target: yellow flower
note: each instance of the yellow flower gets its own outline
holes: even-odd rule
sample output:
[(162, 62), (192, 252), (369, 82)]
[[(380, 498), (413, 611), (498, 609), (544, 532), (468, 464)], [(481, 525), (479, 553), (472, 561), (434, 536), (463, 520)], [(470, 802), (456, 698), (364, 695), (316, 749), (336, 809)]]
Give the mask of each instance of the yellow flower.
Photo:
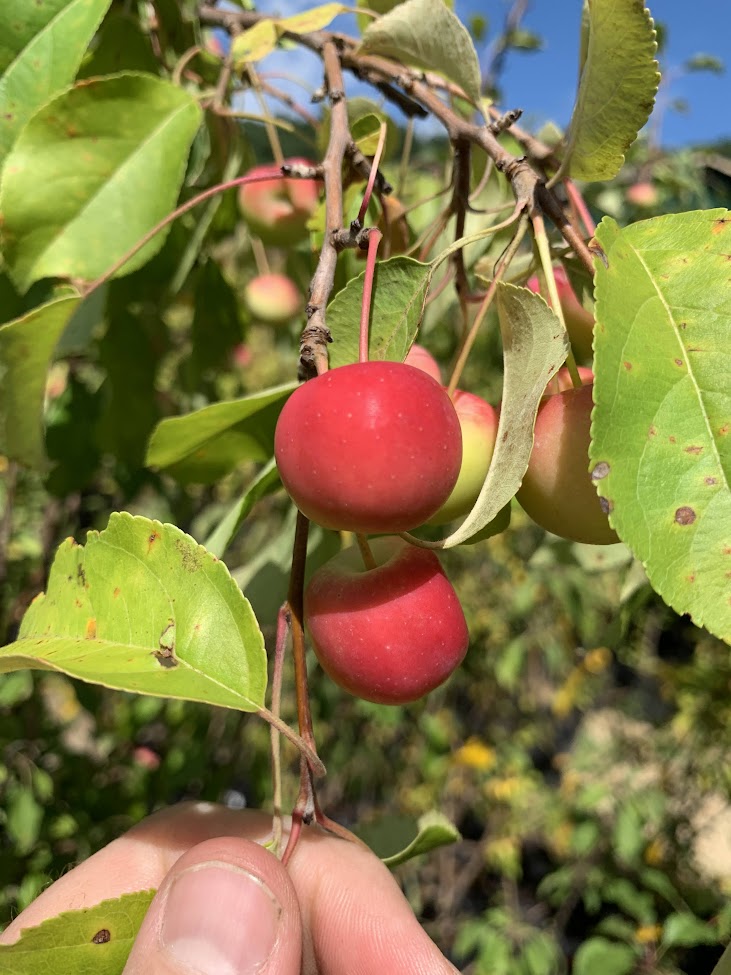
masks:
[(656, 943), (662, 935), (662, 927), (658, 925), (644, 925), (636, 929), (635, 934), (635, 940), (640, 944)]
[(456, 752), (454, 758), (456, 764), (472, 768), (481, 771), (486, 771), (495, 766), (496, 760), (496, 754), (494, 750), (477, 738), (472, 737), (462, 746)]

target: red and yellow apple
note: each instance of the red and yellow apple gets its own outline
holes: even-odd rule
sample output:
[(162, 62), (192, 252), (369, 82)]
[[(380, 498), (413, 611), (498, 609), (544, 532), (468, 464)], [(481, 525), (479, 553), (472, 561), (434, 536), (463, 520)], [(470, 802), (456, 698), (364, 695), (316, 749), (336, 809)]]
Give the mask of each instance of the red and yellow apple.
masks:
[(431, 353), (425, 348), (417, 343), (411, 346), (405, 359), (405, 363), (423, 371), (429, 375), (441, 384), (442, 380), (441, 370), (437, 361)]
[[(295, 243), (307, 236), (307, 223), (317, 207), (320, 193), (320, 185), (317, 180), (282, 177), (280, 167), (275, 164), (254, 167), (247, 175), (254, 177), (270, 176), (272, 178), (241, 185), (239, 192), (239, 206), (241, 214), (248, 227), (266, 244), (283, 245)], [(293, 165), (312, 165), (309, 161), (299, 158), (293, 158), (285, 161)]]
[(570, 389), (544, 398), (539, 408), (534, 429), (534, 443), (529, 463), (517, 499), (530, 518), (547, 531), (570, 540), (592, 544), (608, 544), (618, 541), (589, 474), (589, 450), (593, 384), (576, 389)]
[(462, 437), (462, 461), (458, 479), (447, 501), (428, 522), (433, 525), (439, 525), (467, 514), (472, 508), (483, 486), (494, 450), (497, 435), (498, 415), (495, 409), (483, 399), (473, 393), (457, 390), (451, 398), (460, 422)]
[(338, 367), (302, 384), (284, 404), (275, 432), (275, 456), (283, 484), (300, 510), (310, 519), (327, 528), (365, 533), (397, 533), (422, 525), (444, 504), (457, 480), (462, 456), (460, 421), (448, 395), (439, 383), (422, 371), (402, 362), (372, 361)]
[(244, 290), (244, 301), (253, 318), (265, 324), (277, 325), (284, 324), (300, 313), (303, 307), (303, 298), (295, 283), (285, 275), (277, 273), (267, 273), (256, 276), (248, 282)]
[[(595, 321), (593, 315), (583, 307), (576, 294), (562, 265), (554, 267), (554, 273), (558, 295), (570, 341), (577, 357), (581, 359), (590, 359), (592, 355), (593, 332)], [(547, 294), (543, 292), (538, 276), (534, 276), (528, 280), (527, 287), (536, 293), (542, 294), (548, 300)]]
[(469, 640), (465, 618), (455, 592), (433, 551), (417, 548), (396, 537), (374, 539), (370, 546), (377, 567), (366, 569), (360, 551), (354, 547), (342, 551), (313, 574), (304, 596), (304, 619), (319, 662), (334, 682), (357, 697), (373, 702), (396, 705), (417, 700), (444, 682), (464, 658)]

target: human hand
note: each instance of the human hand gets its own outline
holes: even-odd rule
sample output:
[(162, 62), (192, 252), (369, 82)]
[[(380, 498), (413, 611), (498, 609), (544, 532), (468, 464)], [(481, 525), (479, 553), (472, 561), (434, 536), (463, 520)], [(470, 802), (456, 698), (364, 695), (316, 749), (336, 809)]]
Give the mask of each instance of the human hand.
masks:
[(360, 847), (314, 829), (305, 829), (286, 869), (262, 844), (271, 836), (271, 817), (257, 811), (236, 811), (206, 803), (185, 803), (151, 816), (54, 883), (9, 925), (0, 938), (0, 944), (14, 942), (22, 931), (64, 911), (80, 909), (135, 891), (158, 887), (122, 975), (426, 975), (453, 975), (457, 971), (442, 955), (421, 928), (392, 876), (378, 858)]

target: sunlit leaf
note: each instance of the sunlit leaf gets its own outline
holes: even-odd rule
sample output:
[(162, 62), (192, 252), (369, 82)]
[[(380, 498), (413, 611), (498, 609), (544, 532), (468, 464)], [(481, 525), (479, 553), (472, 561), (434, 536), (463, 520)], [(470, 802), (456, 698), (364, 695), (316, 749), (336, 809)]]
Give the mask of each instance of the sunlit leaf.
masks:
[[(87, 47), (112, 0), (66, 0), (61, 4), (38, 0), (30, 4), (27, 0), (5, 0), (0, 7), (0, 38), (9, 38), (11, 49), (20, 43), (12, 60), (0, 78), (0, 165), (10, 148), (18, 132), (35, 111), (52, 96), (72, 82)], [(9, 57), (3, 46), (0, 50), (0, 65)]]
[(581, 944), (575, 953), (572, 972), (576, 975), (595, 975), (598, 971), (604, 975), (627, 975), (634, 971), (638, 958), (636, 950), (628, 945), (614, 942), (602, 937), (592, 937)]
[(540, 399), (547, 383), (565, 361), (568, 349), (568, 338), (559, 321), (543, 299), (529, 290), (500, 282), (498, 286), (497, 301), (503, 345), (504, 367), (503, 395), (495, 449), (485, 483), (471, 512), (457, 530), (445, 540), (444, 547), (452, 547), (466, 542), (492, 522), (510, 501), (520, 486), (528, 464), (533, 442), (533, 428)]
[(274, 21), (269, 19), (265, 19), (237, 35), (232, 42), (231, 55), (235, 65), (240, 66), (247, 63), (253, 63), (265, 57), (275, 49), (279, 39), (279, 35)]
[[(396, 257), (376, 264), (371, 310), (371, 324), (369, 338), (369, 358), (373, 360), (403, 361), (417, 333), (422, 314), (431, 273), (431, 266), (405, 257)], [(330, 350), (330, 363), (332, 367), (358, 362), (359, 326), (365, 271), (351, 281), (337, 294), (328, 307), (327, 320), (334, 340)]]
[(667, 917), (663, 926), (662, 944), (666, 946), (678, 946), (691, 947), (704, 944), (716, 944), (718, 940), (718, 934), (711, 926), (689, 912), (675, 913)]
[(80, 303), (80, 297), (65, 297), (40, 306), (18, 319), (0, 326), (0, 450), (10, 458), (30, 467), (43, 468), (46, 459), (43, 438), (43, 407), (47, 372), (56, 344)]
[(284, 403), (298, 384), (289, 383), (234, 400), (218, 402), (183, 416), (167, 418), (159, 423), (151, 437), (145, 462), (148, 467), (168, 470), (172, 475), (185, 482), (208, 483), (218, 479), (244, 460), (268, 461), (273, 453), (273, 441), (276, 422)]
[(481, 80), (478, 56), (468, 30), (442, 0), (407, 0), (382, 16), (364, 31), (361, 52), (394, 58), (408, 64), (440, 73), (458, 84), (472, 101), (479, 102)]
[[(131, 73), (85, 81), (44, 105), (25, 126), (6, 159), (0, 191), (0, 208), (3, 214), (2, 240), (4, 255), (14, 280), (23, 291), (44, 276), (92, 280), (103, 273), (174, 207), (185, 169), (189, 148), (202, 115), (197, 101), (180, 87), (152, 76)], [(127, 273), (143, 265), (162, 245), (166, 235), (163, 231), (133, 257), (119, 273)]]
[(654, 588), (673, 608), (727, 641), (731, 640), (731, 599), (728, 592), (731, 569), (731, 425), (729, 263), (731, 248), (731, 218), (727, 210), (713, 210), (661, 216), (620, 229), (612, 219), (605, 218), (596, 234), (609, 262), (597, 261), (594, 409), (590, 455), (594, 481), (609, 505), (612, 526), (645, 567)]
[(394, 815), (385, 816), (360, 828), (358, 834), (388, 866), (394, 867), (424, 853), (459, 841), (461, 837), (459, 832), (452, 822), (440, 812), (434, 810), (426, 813), (416, 819), (410, 816)]
[(27, 668), (58, 671), (88, 682), (127, 691), (203, 702), (251, 712), (263, 707), (267, 673), (263, 636), (250, 606), (224, 565), (178, 528), (125, 513), (113, 513), (105, 530), (88, 532), (85, 547), (68, 538), (56, 552), (46, 592), (36, 597), (24, 616), (17, 641), (0, 649), (0, 673)]
[(625, 154), (650, 116), (660, 77), (655, 59), (656, 43), (652, 19), (642, 0), (588, 0), (584, 7), (580, 53), (581, 73), (561, 174), (585, 180), (612, 179), (621, 168)]
[(37, 926), (23, 930), (18, 941), (10, 945), (0, 945), (0, 970), (11, 975), (37, 975), (41, 972), (51, 974), (66, 972), (76, 975), (120, 975), (123, 969), (138, 931), (156, 891), (148, 890), (124, 895), (118, 898), (106, 900), (93, 907), (63, 913), (49, 919)]

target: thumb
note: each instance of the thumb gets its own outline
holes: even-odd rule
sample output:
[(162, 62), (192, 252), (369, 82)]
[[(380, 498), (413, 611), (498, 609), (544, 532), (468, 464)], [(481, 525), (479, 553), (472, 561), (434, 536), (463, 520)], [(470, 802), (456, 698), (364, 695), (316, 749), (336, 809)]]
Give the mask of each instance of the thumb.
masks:
[(151, 904), (124, 969), (124, 975), (299, 975), (301, 962), (301, 924), (296, 894), (286, 871), (275, 857), (256, 843), (234, 837), (219, 837), (199, 844), (187, 851), (167, 874)]

